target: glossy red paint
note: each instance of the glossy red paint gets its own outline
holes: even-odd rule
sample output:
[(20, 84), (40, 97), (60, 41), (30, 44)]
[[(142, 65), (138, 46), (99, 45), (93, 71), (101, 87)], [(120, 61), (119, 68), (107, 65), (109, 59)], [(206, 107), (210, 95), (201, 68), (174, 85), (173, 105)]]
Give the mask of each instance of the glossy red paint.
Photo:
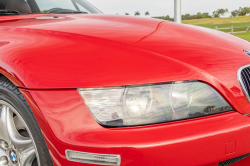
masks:
[[(66, 160), (65, 153), (67, 149), (92, 153), (115, 154), (121, 154), (121, 166), (129, 166), (142, 165), (153, 166), (158, 165), (162, 166), (167, 165), (174, 166), (181, 165), (188, 163), (189, 166), (206, 165), (215, 165), (222, 161), (249, 153), (250, 145), (250, 135), (245, 133), (250, 133), (250, 118), (233, 111), (227, 113), (200, 118), (183, 121), (147, 126), (124, 128), (105, 128), (99, 125), (92, 116), (77, 90), (27, 90), (21, 89), (21, 91), (31, 107), (38, 121), (51, 153), (55, 165), (67, 166), (70, 165), (89, 165), (87, 164), (75, 163)], [(235, 153), (226, 154), (226, 143), (236, 141), (236, 148)]]
[[(11, 80), (15, 85), (19, 87), (31, 107), (43, 133), (55, 165), (61, 166), (72, 165), (86, 165), (67, 161), (65, 155), (65, 150), (68, 149), (95, 153), (114, 154), (120, 154), (122, 158), (122, 166), (139, 165), (181, 165), (186, 162), (192, 165), (216, 165), (221, 161), (236, 157), (250, 152), (250, 136), (246, 133), (250, 132), (250, 118), (243, 115), (250, 113), (250, 106), (237, 79), (237, 70), (241, 67), (250, 63), (250, 58), (242, 51), (250, 48), (249, 42), (218, 31), (153, 19), (125, 16), (97, 15), (60, 15), (61, 19), (53, 18), (53, 14), (37, 14), (34, 15), (10, 16), (0, 17), (0, 72)], [(234, 108), (235, 112), (184, 121), (142, 127), (109, 129), (101, 126), (95, 121), (75, 88), (120, 86), (169, 82), (183, 80), (199, 80), (208, 84), (218, 91), (230, 104)], [(236, 141), (235, 152), (226, 154), (226, 144)], [(50, 19), (36, 19), (43, 16), (50, 17)], [(230, 151), (235, 147), (230, 147)]]
[(36, 19), (37, 17), (48, 16), (55, 16), (49, 14), (33, 15), (9, 17), (0, 17), (0, 65), (2, 73), (12, 80), (17, 86), (30, 89), (57, 89), (91, 87), (102, 87), (128, 85), (156, 83), (185, 80), (200, 80), (209, 84), (217, 89), (232, 105), (236, 110), (244, 114), (250, 113), (250, 106), (240, 86), (236, 75), (239, 68), (250, 63), (250, 59), (242, 50), (250, 48), (250, 44), (243, 40), (217, 31), (169, 22), (162, 22), (161, 20), (124, 16), (96, 15), (59, 15), (65, 19)]

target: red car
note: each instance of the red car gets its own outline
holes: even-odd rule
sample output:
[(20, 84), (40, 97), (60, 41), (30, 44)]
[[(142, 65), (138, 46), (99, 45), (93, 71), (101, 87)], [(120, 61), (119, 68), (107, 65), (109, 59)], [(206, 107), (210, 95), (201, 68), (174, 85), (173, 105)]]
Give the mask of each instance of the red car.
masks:
[(155, 19), (128, 16), (104, 15), (97, 9), (84, 0), (0, 0), (0, 135), (0, 166), (80, 166), (96, 165), (129, 166), (195, 166), (208, 165), (212, 166), (239, 165), (250, 165), (250, 79), (250, 43), (246, 41), (225, 33), (213, 30)]

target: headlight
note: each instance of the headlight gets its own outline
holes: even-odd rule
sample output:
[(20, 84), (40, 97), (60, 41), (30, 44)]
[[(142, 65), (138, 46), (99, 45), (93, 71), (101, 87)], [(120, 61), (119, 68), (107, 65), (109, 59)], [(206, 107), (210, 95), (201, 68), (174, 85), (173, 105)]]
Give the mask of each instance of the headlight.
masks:
[(107, 88), (94, 88), (78, 89), (81, 95), (92, 114), (101, 125), (108, 126), (129, 126), (142, 125), (166, 122), (177, 120), (186, 119), (209, 115), (220, 113), (227, 111), (232, 110), (230, 106), (218, 92), (208, 85), (201, 82), (190, 81), (188, 82), (177, 82), (165, 84), (144, 85), (138, 86), (117, 87)]

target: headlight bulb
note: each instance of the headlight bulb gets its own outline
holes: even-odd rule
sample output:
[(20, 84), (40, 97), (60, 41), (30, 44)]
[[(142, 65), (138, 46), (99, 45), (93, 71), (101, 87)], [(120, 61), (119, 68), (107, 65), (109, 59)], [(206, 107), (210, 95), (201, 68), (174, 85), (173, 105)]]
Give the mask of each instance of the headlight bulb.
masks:
[(193, 97), (193, 90), (189, 85), (191, 84), (183, 84), (177, 83), (179, 84), (173, 83), (171, 89), (170, 93), (171, 105), (172, 110), (174, 113), (173, 119), (180, 117), (178, 116), (186, 116), (182, 114), (185, 113), (181, 110), (186, 109), (191, 105)]
[(127, 87), (124, 93), (123, 104), (124, 112), (130, 117), (136, 117), (147, 114), (149, 111), (151, 107), (152, 103), (152, 91), (151, 87), (132, 87), (134, 88)]

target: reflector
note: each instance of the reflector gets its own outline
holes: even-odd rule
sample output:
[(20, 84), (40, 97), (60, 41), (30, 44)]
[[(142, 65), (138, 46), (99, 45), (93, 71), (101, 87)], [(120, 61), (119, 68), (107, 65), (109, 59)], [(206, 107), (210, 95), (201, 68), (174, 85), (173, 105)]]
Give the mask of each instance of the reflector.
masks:
[(81, 152), (69, 150), (66, 150), (66, 156), (69, 161), (73, 161), (78, 162), (92, 164), (104, 165), (119, 166), (121, 162), (121, 158), (120, 155), (101, 154), (93, 153)]

